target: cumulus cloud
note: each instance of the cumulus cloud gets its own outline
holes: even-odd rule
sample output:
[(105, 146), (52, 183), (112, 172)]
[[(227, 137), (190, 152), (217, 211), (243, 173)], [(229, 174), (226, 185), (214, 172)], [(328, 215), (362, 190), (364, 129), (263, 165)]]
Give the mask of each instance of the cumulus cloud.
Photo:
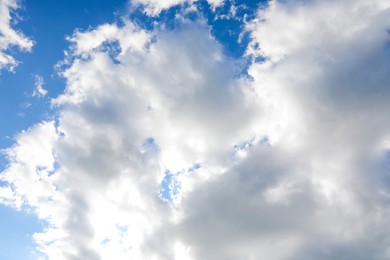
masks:
[(210, 29), (202, 23), (184, 21), (179, 29), (146, 31), (128, 21), (122, 26), (107, 23), (87, 32), (77, 32), (69, 39), (72, 44), (63, 74), (68, 83), (65, 92), (53, 101), (59, 114), (52, 121), (42, 122), (19, 134), (14, 145), (6, 151), (10, 163), (0, 179), (7, 184), (0, 188), (1, 203), (21, 208), (30, 206), (47, 224), (44, 230), (35, 236), (38, 250), (50, 259), (250, 259), (388, 259), (390, 255), (389, 240), (389, 172), (390, 126), (386, 116), (390, 113), (389, 41), (390, 5), (382, 1), (340, 1), (273, 1), (245, 26), (252, 36), (246, 54), (253, 58), (246, 75), (236, 76), (239, 64), (223, 54), (221, 45), (210, 35)]
[(13, 10), (18, 9), (19, 5), (17, 0), (0, 0), (0, 18), (1, 16), (0, 25), (0, 70), (5, 68), (9, 70), (9, 71), (13, 71), (18, 64), (18, 62), (11, 55), (6, 53), (10, 47), (15, 46), (19, 47), (22, 51), (30, 51), (34, 43), (20, 32), (12, 28), (14, 22), (11, 14)]

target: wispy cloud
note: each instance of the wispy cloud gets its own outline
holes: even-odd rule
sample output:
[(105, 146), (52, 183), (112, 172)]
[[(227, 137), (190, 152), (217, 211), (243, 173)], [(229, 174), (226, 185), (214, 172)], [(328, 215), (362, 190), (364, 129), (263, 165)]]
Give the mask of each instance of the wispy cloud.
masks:
[(42, 76), (38, 75), (34, 75), (34, 82), (35, 88), (32, 95), (34, 97), (44, 97), (49, 92), (45, 89), (44, 88), (45, 82)]
[(23, 51), (30, 51), (33, 45), (33, 41), (24, 36), (22, 32), (17, 31), (12, 28), (12, 18), (11, 14), (13, 10), (17, 9), (19, 6), (19, 2), (15, 0), (0, 0), (0, 18), (1, 16), (0, 25), (0, 70), (5, 69), (10, 71), (14, 71), (15, 67), (18, 65), (18, 61), (13, 57), (9, 54), (7, 54), (8, 49), (12, 46), (17, 46)]

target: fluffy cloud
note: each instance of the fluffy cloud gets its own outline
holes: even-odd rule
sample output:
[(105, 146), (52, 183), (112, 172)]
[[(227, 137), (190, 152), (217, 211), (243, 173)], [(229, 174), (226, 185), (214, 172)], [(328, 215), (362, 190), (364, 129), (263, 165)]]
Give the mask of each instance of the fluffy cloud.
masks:
[(341, 1), (272, 1), (266, 9), (260, 10), (256, 19), (246, 24), (253, 37), (246, 54), (254, 58), (248, 69), (248, 75), (236, 76), (239, 64), (223, 54), (220, 44), (210, 36), (209, 28), (199, 22), (183, 22), (180, 29), (145, 31), (128, 21), (122, 26), (107, 24), (86, 32), (77, 32), (69, 39), (72, 44), (63, 74), (67, 81), (66, 91), (52, 102), (59, 114), (53, 121), (41, 123), (18, 135), (15, 146), (8, 149), (9, 167), (1, 174), (1, 180), (10, 184), (0, 188), (1, 202), (18, 207), (30, 206), (47, 224), (42, 233), (35, 235), (38, 249), (50, 259), (271, 259), (388, 259), (390, 255), (389, 240), (389, 173), (390, 125), (387, 115), (390, 111), (389, 42), (390, 5), (380, 1)]
[(11, 27), (12, 23), (12, 19), (11, 15), (11, 11), (18, 8), (18, 1), (14, 0), (0, 0), (0, 18), (1, 16), (0, 25), (0, 70), (6, 68), (12, 72), (17, 65), (19, 63), (10, 55), (6, 53), (9, 48), (13, 46), (17, 46), (24, 51), (30, 51), (34, 43), (20, 32), (16, 31)]

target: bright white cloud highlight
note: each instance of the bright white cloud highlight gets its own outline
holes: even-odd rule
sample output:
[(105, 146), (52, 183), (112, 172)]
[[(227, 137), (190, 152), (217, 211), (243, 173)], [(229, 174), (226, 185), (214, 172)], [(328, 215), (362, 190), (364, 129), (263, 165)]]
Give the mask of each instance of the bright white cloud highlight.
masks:
[(20, 32), (12, 28), (12, 11), (19, 7), (18, 0), (0, 0), (0, 18), (1, 16), (0, 25), (0, 70), (5, 68), (9, 70), (9, 71), (13, 71), (18, 64), (18, 62), (11, 55), (7, 54), (7, 51), (10, 47), (15, 46), (19, 47), (23, 51), (30, 51), (34, 43)]
[[(249, 76), (234, 77), (237, 64), (222, 53), (220, 44), (210, 36), (209, 28), (195, 22), (185, 22), (175, 31), (158, 30), (147, 32), (128, 22), (122, 27), (113, 24), (100, 26), (88, 32), (76, 32), (70, 39), (72, 46), (63, 75), (67, 81), (67, 89), (52, 103), (59, 108), (58, 118), (32, 127), (18, 136), (15, 145), (7, 150), (10, 164), (0, 178), (9, 184), (0, 188), (1, 202), (17, 207), (28, 206), (49, 223), (43, 232), (35, 235), (39, 250), (50, 259), (211, 259), (215, 260), (258, 259), (288, 260), (293, 259), (368, 259), (383, 260), (389, 258), (389, 162), (390, 124), (386, 117), (390, 111), (389, 43), (390, 5), (380, 1), (334, 1), (272, 1), (266, 10), (260, 10), (257, 18), (246, 25), (253, 39), (246, 53), (254, 57), (264, 56), (264, 62), (252, 62), (248, 70)], [(170, 189), (172, 201), (161, 199), (161, 184), (167, 175), (173, 180), (164, 187)]]

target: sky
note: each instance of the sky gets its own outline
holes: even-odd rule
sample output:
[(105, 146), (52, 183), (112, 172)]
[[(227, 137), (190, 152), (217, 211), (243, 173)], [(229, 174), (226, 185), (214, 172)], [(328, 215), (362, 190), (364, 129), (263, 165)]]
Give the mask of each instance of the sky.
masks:
[(89, 260), (122, 259), (178, 260), (269, 260), (332, 260), (384, 260), (390, 258), (390, 74), (390, 2), (379, 0), (257, 0), (138, 0), (92, 1), (0, 0), (0, 259), (12, 260)]

